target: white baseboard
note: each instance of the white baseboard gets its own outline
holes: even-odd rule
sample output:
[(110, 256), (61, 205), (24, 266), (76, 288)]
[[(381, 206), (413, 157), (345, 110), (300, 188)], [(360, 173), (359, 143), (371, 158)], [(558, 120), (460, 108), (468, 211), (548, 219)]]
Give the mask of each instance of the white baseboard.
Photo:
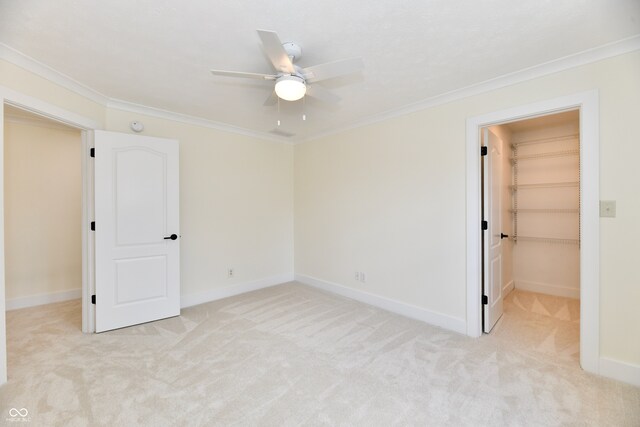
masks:
[(296, 274), (295, 280), (308, 285), (380, 308), (433, 325), (466, 335), (466, 320), (422, 308), (402, 302), (348, 287), (309, 276)]
[(564, 287), (542, 283), (516, 280), (515, 283), (515, 289), (517, 289), (531, 292), (535, 292), (550, 295), (580, 299), (580, 289)]
[(601, 357), (599, 363), (599, 371), (600, 375), (623, 382), (639, 387), (640, 387), (640, 366), (604, 357)]
[(511, 280), (503, 287), (503, 294), (502, 292), (503, 298), (507, 296), (510, 292), (514, 290), (515, 286), (514, 282), (515, 281)]
[(7, 299), (5, 306), (6, 310), (12, 310), (36, 306), (81, 298), (82, 294), (82, 289), (72, 289), (74, 290), (63, 291), (16, 298)]
[(287, 273), (247, 282), (238, 283), (204, 292), (193, 294), (181, 295), (181, 308), (185, 308), (213, 301), (241, 294), (269, 287), (288, 282), (294, 281), (294, 273)]

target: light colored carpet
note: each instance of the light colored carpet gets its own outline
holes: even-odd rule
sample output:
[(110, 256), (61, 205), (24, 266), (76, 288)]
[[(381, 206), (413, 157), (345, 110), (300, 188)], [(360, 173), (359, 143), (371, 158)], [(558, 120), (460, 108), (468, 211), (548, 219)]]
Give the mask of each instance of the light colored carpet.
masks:
[(0, 388), (1, 423), (6, 420), (10, 408), (28, 408), (31, 425), (100, 425), (117, 426), (214, 425), (229, 426), (260, 425), (271, 426), (320, 425), (337, 426), (544, 425), (640, 426), (640, 389), (585, 373), (577, 366), (578, 310), (574, 301), (516, 291), (507, 298), (504, 317), (490, 336), (472, 339), (295, 283), (291, 283), (183, 310), (180, 317), (101, 334), (83, 335), (80, 331), (80, 303), (75, 301), (7, 312), (9, 383)]

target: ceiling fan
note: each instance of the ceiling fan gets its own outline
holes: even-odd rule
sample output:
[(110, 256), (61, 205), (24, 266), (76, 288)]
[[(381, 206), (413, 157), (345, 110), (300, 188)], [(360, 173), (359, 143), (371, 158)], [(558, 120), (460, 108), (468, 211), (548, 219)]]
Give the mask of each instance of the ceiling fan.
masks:
[(292, 42), (282, 43), (276, 32), (265, 30), (256, 30), (262, 41), (264, 50), (276, 72), (272, 74), (268, 74), (219, 70), (210, 70), (215, 75), (246, 78), (275, 81), (274, 90), (263, 105), (274, 105), (279, 98), (288, 101), (295, 101), (307, 96), (313, 97), (328, 103), (336, 103), (341, 100), (338, 96), (323, 88), (313, 84), (317, 82), (357, 72), (365, 68), (362, 59), (358, 57), (303, 68), (294, 64), (302, 57), (302, 51), (300, 46)]

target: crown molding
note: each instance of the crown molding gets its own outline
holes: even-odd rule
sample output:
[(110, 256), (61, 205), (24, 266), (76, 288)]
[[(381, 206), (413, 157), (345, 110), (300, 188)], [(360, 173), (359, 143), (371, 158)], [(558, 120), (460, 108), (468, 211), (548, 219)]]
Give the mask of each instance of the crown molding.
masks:
[(270, 134), (257, 132), (244, 128), (184, 114), (142, 105), (109, 97), (87, 86), (35, 59), (5, 44), (0, 43), (0, 59), (4, 60), (54, 83), (107, 108), (111, 108), (179, 122), (256, 138), (290, 145), (294, 142)]
[(109, 98), (95, 90), (87, 86), (35, 59), (5, 44), (0, 43), (0, 58), (15, 65), (67, 89), (92, 101), (105, 106)]
[(207, 119), (110, 98), (76, 81), (70, 77), (0, 42), (0, 58), (9, 62), (106, 107), (218, 130), (285, 144), (300, 144), (423, 110), (526, 81), (627, 53), (640, 50), (640, 35), (634, 36), (534, 66), (432, 97), (395, 109), (370, 116), (356, 122), (301, 139), (287, 139), (264, 133)]
[(507, 74), (419, 101), (400, 108), (391, 110), (371, 116), (355, 123), (320, 133), (316, 135), (297, 141), (296, 145), (380, 122), (419, 111), (431, 108), (465, 98), (499, 89), (508, 86), (595, 62), (635, 51), (640, 50), (640, 34), (631, 37), (590, 49), (574, 54)]
[(275, 136), (235, 126), (198, 117), (133, 103), (127, 101), (111, 99), (107, 102), (106, 107), (119, 110), (178, 122), (232, 133), (275, 142), (293, 145), (291, 141)]

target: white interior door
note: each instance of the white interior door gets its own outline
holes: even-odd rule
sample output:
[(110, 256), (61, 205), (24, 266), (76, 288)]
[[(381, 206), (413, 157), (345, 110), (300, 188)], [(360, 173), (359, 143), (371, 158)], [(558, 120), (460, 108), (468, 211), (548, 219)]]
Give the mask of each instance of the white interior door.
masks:
[(482, 156), (483, 166), (483, 219), (486, 223), (486, 229), (483, 233), (483, 307), (484, 312), (483, 321), (483, 331), (488, 334), (503, 313), (502, 282), (502, 233), (501, 203), (502, 183), (502, 142), (491, 130), (484, 128), (483, 143), (487, 148), (487, 154)]
[(178, 141), (151, 137), (95, 130), (95, 212), (96, 332), (100, 332), (174, 316), (180, 315), (179, 230), (179, 197), (178, 172), (179, 148)]

